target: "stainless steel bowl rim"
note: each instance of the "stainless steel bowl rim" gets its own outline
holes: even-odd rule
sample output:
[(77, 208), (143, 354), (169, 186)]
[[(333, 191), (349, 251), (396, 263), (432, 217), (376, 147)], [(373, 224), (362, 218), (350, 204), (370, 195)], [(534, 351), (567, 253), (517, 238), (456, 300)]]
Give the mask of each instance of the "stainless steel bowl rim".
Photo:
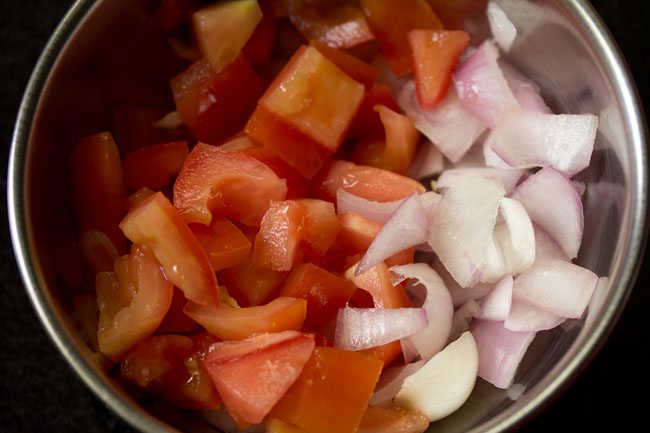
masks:
[[(607, 29), (588, 2), (581, 0), (559, 0), (560, 5), (570, 13), (593, 46), (613, 87), (615, 96), (620, 101), (629, 141), (637, 157), (633, 161), (633, 170), (638, 174), (630, 185), (633, 207), (630, 217), (629, 240), (619, 273), (611, 276), (616, 282), (611, 303), (604, 309), (602, 318), (584, 344), (569, 357), (565, 354), (553, 370), (558, 374), (548, 374), (531, 391), (532, 397), (521, 405), (515, 404), (477, 428), (471, 429), (471, 433), (499, 432), (513, 429), (544, 407), (576, 378), (601, 347), (612, 330), (630, 294), (640, 263), (646, 236), (646, 220), (648, 183), (646, 140), (647, 132), (643, 111), (633, 80), (620, 52)], [(95, 0), (77, 0), (59, 23), (43, 51), (29, 80), (18, 114), (11, 146), (8, 171), (8, 206), (10, 230), (17, 264), (34, 309), (51, 339), (69, 364), (90, 389), (113, 411), (134, 427), (142, 431), (177, 431), (124, 398), (113, 389), (77, 350), (58, 318), (49, 301), (37, 269), (38, 265), (31, 252), (26, 205), (26, 192), (25, 165), (31, 128), (38, 102), (49, 74), (61, 51), (79, 23), (95, 4)]]

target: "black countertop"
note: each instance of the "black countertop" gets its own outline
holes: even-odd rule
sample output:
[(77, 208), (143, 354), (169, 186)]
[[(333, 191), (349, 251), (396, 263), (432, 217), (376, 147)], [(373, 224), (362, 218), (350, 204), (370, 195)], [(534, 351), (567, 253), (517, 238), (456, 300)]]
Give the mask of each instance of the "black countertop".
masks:
[[(0, 213), (1, 237), (0, 281), (2, 288), (0, 295), (0, 432), (128, 432), (132, 430), (105, 408), (73, 373), (45, 334), (29, 303), (15, 265), (7, 226), (6, 200), (2, 200)], [(620, 431), (640, 431), (647, 422), (649, 400), (647, 396), (650, 373), (650, 313), (650, 280), (643, 270), (620, 321), (603, 349), (570, 389), (520, 431), (527, 432), (545, 432)], [(6, 191), (6, 169), (11, 135), (18, 105), (31, 70), (49, 35), (72, 1), (68, 0), (38, 0), (20, 1), (0, 0), (0, 97), (2, 160), (1, 190)], [(593, 0), (593, 4), (612, 32), (629, 64), (640, 91), (645, 107), (650, 107), (650, 2), (643, 0)], [(642, 267), (647, 268), (648, 257)]]

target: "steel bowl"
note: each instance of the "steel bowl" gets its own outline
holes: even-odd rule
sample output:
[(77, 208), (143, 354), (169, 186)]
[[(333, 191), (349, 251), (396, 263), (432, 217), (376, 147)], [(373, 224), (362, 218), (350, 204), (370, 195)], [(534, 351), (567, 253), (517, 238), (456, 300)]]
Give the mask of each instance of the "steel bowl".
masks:
[[(499, 390), (479, 380), (468, 402), (451, 417), (431, 425), (430, 432), (495, 432), (515, 428), (566, 388), (597, 352), (612, 329), (630, 293), (639, 264), (646, 232), (647, 178), (646, 130), (642, 109), (625, 63), (605, 26), (586, 1), (574, 0), (543, 1), (497, 0), (519, 29), (519, 37), (507, 58), (540, 84), (545, 99), (556, 112), (597, 114), (601, 119), (591, 166), (577, 177), (584, 183), (585, 235), (577, 262), (609, 280), (597, 290), (585, 316), (537, 336), (520, 367), (514, 386), (509, 391)], [(145, 0), (77, 1), (58, 25), (35, 68), (20, 107), (9, 163), (8, 193), (10, 226), (16, 258), (28, 293), (37, 314), (52, 340), (81, 379), (108, 407), (140, 431), (213, 431), (193, 413), (156, 406), (146, 407), (132, 398), (105, 371), (99, 360), (87, 347), (70, 315), (70, 288), (79, 283), (79, 266), (67, 252), (74, 241), (74, 228), (69, 185), (65, 177), (71, 148), (80, 136), (110, 128), (110, 108), (125, 88), (144, 99), (166, 94), (166, 83), (149, 82), (145, 76), (115, 79), (134, 57), (133, 46), (141, 46), (154, 53), (162, 40), (151, 22), (152, 1)], [(484, 24), (472, 30), (485, 33)]]

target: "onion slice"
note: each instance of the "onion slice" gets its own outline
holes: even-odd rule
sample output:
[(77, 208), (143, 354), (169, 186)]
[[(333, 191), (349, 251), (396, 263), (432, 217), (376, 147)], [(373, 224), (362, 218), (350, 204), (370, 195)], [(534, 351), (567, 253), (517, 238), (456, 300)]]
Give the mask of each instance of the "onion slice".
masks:
[(411, 178), (420, 179), (430, 177), (439, 174), (444, 170), (445, 158), (440, 150), (429, 140), (425, 140), (419, 147), (417, 152), (409, 169), (408, 174)]
[(421, 368), (425, 362), (422, 360), (408, 364), (404, 366), (384, 368), (380, 378), (375, 388), (375, 392), (371, 397), (369, 401), (369, 405), (374, 406), (393, 399), (402, 386), (405, 379), (413, 374)]
[(448, 342), (453, 342), (465, 332), (469, 330), (470, 324), (473, 319), (481, 315), (481, 308), (477, 302), (473, 299), (469, 299), (466, 303), (462, 305), (459, 309), (454, 312), (452, 323), (452, 328)]
[(534, 332), (552, 329), (564, 322), (566, 318), (560, 317), (535, 307), (525, 302), (516, 299), (512, 304), (509, 314), (504, 323), (504, 327), (509, 330), (514, 331), (526, 332), (530, 331)]
[(428, 326), (407, 338), (417, 350), (423, 360), (428, 360), (443, 348), (449, 336), (452, 324), (452, 319), (454, 310), (449, 292), (440, 276), (430, 267), (422, 262), (413, 264), (391, 267), (390, 271), (411, 279), (406, 289), (412, 291), (419, 285), (425, 286), (426, 294), (422, 307), (427, 311)]
[(517, 30), (504, 11), (493, 1), (489, 1), (486, 12), (491, 32), (498, 45), (506, 52), (509, 52), (513, 44), (517, 34)]
[(510, 312), (512, 302), (513, 284), (513, 277), (510, 275), (506, 275), (496, 284), (492, 290), (480, 303), (480, 313), (477, 317), (484, 320), (499, 321), (505, 321)]
[(555, 260), (570, 261), (570, 259), (559, 245), (548, 235), (544, 229), (533, 223), (533, 227), (535, 238), (535, 259), (533, 266), (540, 262), (547, 260)]
[(478, 320), (473, 322), (471, 329), (478, 349), (479, 359), (478, 375), (498, 388), (505, 389), (512, 384), (517, 368), (530, 344), (535, 336), (535, 332), (514, 332), (505, 328), (503, 322)]
[(395, 341), (413, 334), (423, 329), (428, 325), (427, 312), (422, 308), (356, 308), (346, 307), (339, 310), (336, 326), (335, 339), (335, 347), (346, 350), (357, 351), (375, 347)]
[(461, 183), (465, 180), (465, 176), (478, 176), (490, 180), (499, 182), (503, 187), (506, 193), (513, 191), (524, 173), (524, 170), (516, 169), (503, 169), (484, 167), (474, 167), (470, 168), (460, 168), (445, 170), (436, 181), (437, 188), (448, 188), (457, 184), (457, 182)]
[(369, 220), (383, 224), (390, 219), (390, 217), (404, 200), (399, 200), (387, 202), (379, 202), (366, 199), (355, 195), (339, 187), (336, 192), (336, 202), (337, 213), (340, 215), (347, 213), (355, 213)]
[(517, 201), (513, 199), (504, 197), (501, 201), (500, 206), (500, 210), (505, 223), (498, 224), (495, 228), (495, 238), (499, 247), (504, 264), (505, 272), (509, 274), (517, 274), (525, 270), (534, 262), (535, 256), (535, 237), (532, 223), (524, 207)]
[(511, 65), (501, 60), (499, 64), (506, 80), (517, 101), (523, 110), (545, 114), (551, 114), (552, 112), (543, 99), (540, 94), (540, 88), (535, 82), (525, 77)]

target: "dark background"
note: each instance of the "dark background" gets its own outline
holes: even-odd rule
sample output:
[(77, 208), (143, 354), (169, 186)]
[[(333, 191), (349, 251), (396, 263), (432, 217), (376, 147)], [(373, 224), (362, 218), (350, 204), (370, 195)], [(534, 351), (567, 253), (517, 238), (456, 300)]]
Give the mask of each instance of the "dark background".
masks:
[[(45, 334), (29, 303), (16, 268), (8, 232), (6, 202), (3, 198), (0, 213), (0, 281), (2, 288), (0, 295), (0, 432), (127, 432), (132, 430), (111, 414), (75, 376)], [(569, 390), (521, 431), (528, 432), (546, 432), (609, 431), (640, 431), (647, 424), (650, 399), (648, 395), (650, 328), (649, 319), (650, 299), (648, 281), (643, 271), (620, 320), (604, 348)], [(6, 191), (6, 168), (12, 131), (18, 105), (32, 68), (49, 35), (72, 1), (68, 0), (42, 0), (12, 1), (0, 0), (0, 142), (2, 146), (2, 170), (0, 190)], [(645, 0), (593, 0), (593, 4), (613, 34), (630, 66), (645, 106), (650, 108), (650, 3)]]

